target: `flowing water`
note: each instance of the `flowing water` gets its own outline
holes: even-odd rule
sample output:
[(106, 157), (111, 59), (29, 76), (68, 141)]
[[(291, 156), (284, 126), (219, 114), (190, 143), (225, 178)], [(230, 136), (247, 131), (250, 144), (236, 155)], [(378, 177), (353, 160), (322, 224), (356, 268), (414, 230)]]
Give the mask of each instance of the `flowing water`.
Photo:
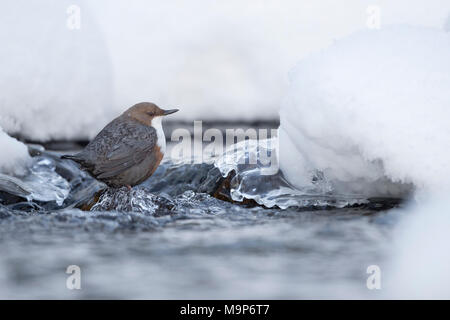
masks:
[[(393, 205), (385, 201), (348, 201), (347, 205), (312, 197), (303, 196), (299, 206), (285, 208), (260, 206), (253, 202), (224, 201), (215, 196), (215, 191), (223, 182), (223, 169), (212, 164), (174, 164), (168, 159), (160, 166), (154, 176), (142, 185), (129, 191), (125, 188), (105, 192), (89, 212), (77, 209), (86, 198), (100, 189), (101, 185), (82, 172), (72, 162), (59, 160), (56, 154), (33, 146), (35, 161), (28, 177), (16, 183), (7, 177), (0, 177), (0, 185), (3, 190), (0, 208), (0, 298), (152, 298), (156, 299), (275, 298), (376, 298), (379, 293), (366, 289), (367, 267), (374, 264), (382, 266), (385, 261), (397, 216), (394, 211), (379, 210)], [(81, 290), (69, 290), (66, 286), (66, 270), (69, 265), (78, 265), (81, 270)], [(280, 199), (285, 203), (286, 193)]]

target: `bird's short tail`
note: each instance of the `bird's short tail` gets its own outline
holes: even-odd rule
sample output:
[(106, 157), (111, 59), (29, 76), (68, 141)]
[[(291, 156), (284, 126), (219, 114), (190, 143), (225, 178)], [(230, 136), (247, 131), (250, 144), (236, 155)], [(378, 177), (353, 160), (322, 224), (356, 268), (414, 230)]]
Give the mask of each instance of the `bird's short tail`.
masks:
[(76, 160), (77, 158), (77, 157), (73, 155), (63, 155), (59, 158), (64, 159)]
[(92, 164), (85, 159), (82, 154), (78, 153), (79, 154), (71, 155), (63, 155), (59, 158), (64, 159), (68, 159), (73, 161), (77, 163), (81, 166), (81, 170), (82, 169), (92, 170), (93, 168)]
[(78, 163), (82, 164), (84, 163), (84, 159), (79, 156), (80, 155), (74, 154), (76, 155), (63, 155), (59, 158), (64, 159), (68, 159)]

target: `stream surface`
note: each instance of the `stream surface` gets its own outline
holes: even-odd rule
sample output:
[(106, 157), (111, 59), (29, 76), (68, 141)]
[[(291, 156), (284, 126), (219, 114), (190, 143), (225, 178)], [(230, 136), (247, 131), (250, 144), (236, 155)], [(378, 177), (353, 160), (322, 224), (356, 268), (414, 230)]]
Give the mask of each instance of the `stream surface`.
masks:
[[(280, 209), (276, 207), (270, 208), (220, 200), (212, 196), (208, 189), (220, 176), (211, 165), (175, 165), (166, 161), (149, 181), (131, 191), (117, 189), (116, 198), (106, 194), (91, 211), (82, 211), (73, 205), (83, 192), (97, 190), (96, 182), (81, 173), (71, 162), (58, 160), (51, 154), (36, 154), (37, 172), (55, 182), (55, 177), (41, 172), (48, 170), (61, 174), (70, 184), (70, 193), (61, 207), (54, 202), (26, 201), (0, 205), (0, 299), (41, 298), (70, 299), (74, 298), (169, 299), (276, 299), (326, 298), (377, 298), (380, 293), (366, 288), (367, 267), (374, 264), (383, 268), (397, 218), (394, 211), (376, 210), (369, 206), (356, 206), (319, 210), (312, 207)], [(81, 268), (81, 290), (70, 290), (66, 288), (67, 268), (72, 264)], [(67, 185), (56, 179), (64, 192)], [(105, 210), (111, 203), (117, 210)]]

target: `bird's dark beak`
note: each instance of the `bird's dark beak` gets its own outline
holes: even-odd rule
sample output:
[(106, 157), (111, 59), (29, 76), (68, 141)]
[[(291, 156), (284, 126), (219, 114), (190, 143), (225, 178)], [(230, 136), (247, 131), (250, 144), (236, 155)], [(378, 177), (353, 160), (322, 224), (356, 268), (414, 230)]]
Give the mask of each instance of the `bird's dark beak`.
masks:
[(164, 110), (163, 116), (164, 114), (164, 116), (175, 113), (176, 112), (180, 110), (178, 109), (171, 109), (169, 110)]

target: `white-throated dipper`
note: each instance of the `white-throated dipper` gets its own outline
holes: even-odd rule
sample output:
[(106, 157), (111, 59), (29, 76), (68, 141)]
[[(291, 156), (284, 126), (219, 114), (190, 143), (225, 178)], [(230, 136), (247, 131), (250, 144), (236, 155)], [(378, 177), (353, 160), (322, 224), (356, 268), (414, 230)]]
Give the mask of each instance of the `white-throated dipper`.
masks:
[(179, 109), (163, 110), (153, 103), (143, 102), (137, 104), (126, 110), (123, 114), (112, 121), (80, 152), (74, 155), (63, 155), (62, 159), (70, 159), (80, 164), (82, 168), (88, 172), (94, 177), (112, 187), (126, 186), (130, 188), (144, 181), (151, 176), (159, 165), (164, 155), (166, 143), (161, 121), (163, 116), (171, 114)]

